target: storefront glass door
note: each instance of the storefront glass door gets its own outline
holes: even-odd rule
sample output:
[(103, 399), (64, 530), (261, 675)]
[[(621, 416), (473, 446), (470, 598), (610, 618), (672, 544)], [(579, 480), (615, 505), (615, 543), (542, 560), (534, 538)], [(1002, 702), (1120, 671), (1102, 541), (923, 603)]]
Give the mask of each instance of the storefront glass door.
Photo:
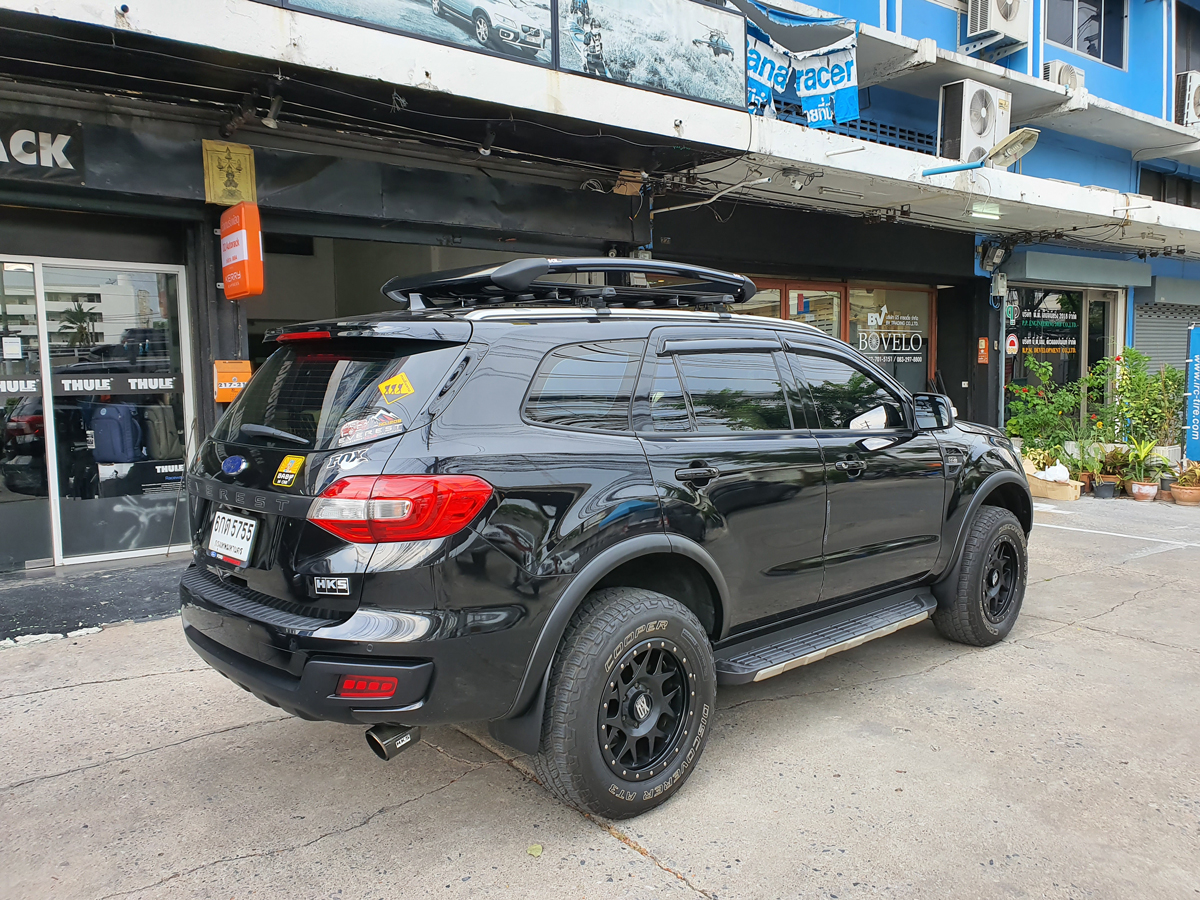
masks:
[[(37, 344), (22, 338), (25, 365), (38, 371), (37, 384), (15, 403), (6, 403), (4, 500), (20, 485), (49, 509), (40, 557), (31, 548), (10, 556), (9, 569), (46, 557), (58, 563), (150, 552), (187, 543), (187, 518), (184, 470), (191, 446), (190, 364), (181, 270), (101, 264), (72, 264), (49, 260), (30, 264), (29, 285), (14, 274), (13, 291), (21, 291)], [(9, 279), (5, 263), (6, 304)]]
[(41, 390), (41, 340), (39, 335), (33, 263), (13, 261), (0, 265), (0, 424), (3, 429), (0, 447), (0, 572), (23, 568), (28, 564), (52, 564), (53, 554), (45, 420)]
[(851, 287), (849, 294), (849, 343), (856, 349), (911, 391), (928, 390), (934, 351), (931, 338), (932, 298), (929, 291), (886, 288)]

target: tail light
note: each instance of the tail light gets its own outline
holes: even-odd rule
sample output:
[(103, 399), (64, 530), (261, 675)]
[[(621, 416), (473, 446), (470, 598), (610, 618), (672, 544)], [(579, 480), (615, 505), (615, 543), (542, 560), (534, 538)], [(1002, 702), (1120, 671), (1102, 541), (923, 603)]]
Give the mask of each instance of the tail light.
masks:
[(15, 416), (8, 422), (8, 430), (23, 434), (38, 436), (44, 436), (44, 418), (42, 415)]
[(336, 696), (340, 698), (367, 699), (387, 699), (394, 696), (398, 687), (398, 677), (368, 677), (348, 675), (343, 675), (339, 680)]
[(401, 475), (397, 476), (352, 476), (338, 480), (315, 500), (308, 514), (309, 521), (337, 536), (354, 543), (377, 543), (441, 538), (457, 533), (471, 522), (493, 495), (493, 487), (485, 481), (474, 476), (442, 475)]

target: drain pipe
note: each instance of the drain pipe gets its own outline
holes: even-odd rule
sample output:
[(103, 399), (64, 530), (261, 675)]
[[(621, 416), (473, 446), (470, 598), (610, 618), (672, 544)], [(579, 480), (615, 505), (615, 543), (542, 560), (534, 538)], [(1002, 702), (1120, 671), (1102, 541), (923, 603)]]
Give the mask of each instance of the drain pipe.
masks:
[(987, 161), (986, 157), (975, 162), (957, 164), (941, 167), (937, 167), (923, 170), (920, 174), (924, 177), (941, 174), (977, 169), (983, 167)]
[(711, 204), (722, 197), (736, 190), (743, 188), (771, 182), (773, 177), (768, 176), (750, 180), (745, 180), (739, 183), (721, 190), (706, 200), (650, 211), (651, 218), (662, 213), (699, 207)]

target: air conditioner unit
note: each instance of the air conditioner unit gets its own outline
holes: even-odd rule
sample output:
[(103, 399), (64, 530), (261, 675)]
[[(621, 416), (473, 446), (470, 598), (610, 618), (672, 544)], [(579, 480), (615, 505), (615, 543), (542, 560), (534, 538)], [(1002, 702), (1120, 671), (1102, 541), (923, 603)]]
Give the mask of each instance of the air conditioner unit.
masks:
[(969, 40), (993, 33), (997, 33), (1018, 42), (1028, 42), (1031, 28), (1031, 0), (968, 0), (968, 25), (967, 36)]
[(1200, 72), (1194, 71), (1187, 71), (1176, 74), (1175, 97), (1175, 122), (1180, 125), (1189, 126), (1200, 124)]
[(939, 156), (963, 162), (974, 162), (984, 157), (993, 146), (1009, 134), (1011, 94), (972, 80), (963, 80), (942, 86), (939, 110)]
[(1085, 75), (1083, 70), (1077, 67), (1059, 60), (1051, 60), (1043, 63), (1042, 79), (1057, 84), (1067, 87), (1072, 94), (1084, 89)]

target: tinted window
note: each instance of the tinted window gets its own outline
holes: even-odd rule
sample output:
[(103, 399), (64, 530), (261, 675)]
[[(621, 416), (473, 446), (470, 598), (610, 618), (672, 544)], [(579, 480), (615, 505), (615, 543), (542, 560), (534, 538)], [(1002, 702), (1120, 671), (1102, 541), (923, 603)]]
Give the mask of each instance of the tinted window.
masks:
[(462, 354), (462, 345), (427, 341), (381, 340), (317, 340), (280, 348), (265, 362), (226, 412), (212, 434), (218, 440), (314, 451), (363, 443), (406, 431), (415, 421), (431, 395), (443, 384), (451, 364)]
[(585, 343), (560, 347), (546, 356), (534, 377), (525, 412), (528, 420), (551, 425), (609, 431), (625, 431), (629, 429), (629, 410), (631, 397), (644, 347), (644, 341), (630, 340)]
[(789, 358), (793, 365), (797, 365), (808, 384), (821, 428), (828, 429), (871, 430), (904, 427), (905, 421), (899, 399), (871, 375), (841, 360), (824, 356), (790, 353)]
[(790, 429), (792, 425), (781, 379), (772, 355), (764, 352), (679, 354), (675, 357), (691, 404), (697, 430), (710, 433)]
[(690, 431), (691, 425), (688, 411), (673, 356), (659, 357), (654, 363), (654, 372), (651, 382), (649, 400), (653, 430), (661, 432), (671, 432)]

